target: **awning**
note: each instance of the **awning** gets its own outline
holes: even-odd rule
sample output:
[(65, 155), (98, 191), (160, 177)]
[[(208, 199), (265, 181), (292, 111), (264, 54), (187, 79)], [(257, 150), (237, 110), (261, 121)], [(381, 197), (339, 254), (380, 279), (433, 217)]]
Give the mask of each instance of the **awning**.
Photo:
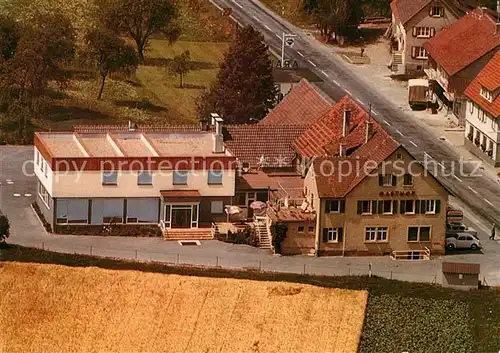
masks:
[(202, 196), (201, 195), (198, 190), (161, 190), (160, 193), (162, 197), (167, 198), (199, 198)]

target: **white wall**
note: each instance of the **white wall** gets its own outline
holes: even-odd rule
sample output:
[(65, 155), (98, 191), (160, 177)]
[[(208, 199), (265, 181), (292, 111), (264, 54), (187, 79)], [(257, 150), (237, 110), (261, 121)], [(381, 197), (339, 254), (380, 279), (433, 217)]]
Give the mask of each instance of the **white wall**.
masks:
[[(483, 142), (483, 135), (494, 142), (493, 153), (492, 159), (497, 160), (500, 158), (500, 131), (498, 121), (493, 120), (491, 116), (482, 110), (479, 106), (468, 99), (466, 109), (466, 118), (465, 137), (466, 139), (470, 131), (471, 125), (474, 129), (473, 142), (476, 137), (477, 131), (478, 129), (481, 134), (480, 141)], [(487, 141), (487, 149), (489, 143)]]
[[(34, 149), (34, 170), (35, 174), (47, 191), (49, 195), (53, 196), (53, 173), (48, 162), (44, 158), (39, 152), (35, 146)], [(44, 165), (44, 168), (47, 168), (47, 172), (42, 172), (42, 165)], [(39, 156), (39, 163), (37, 166), (37, 152)]]
[(173, 180), (172, 171), (153, 171), (153, 185), (137, 185), (137, 172), (133, 171), (119, 171), (118, 176), (117, 185), (102, 185), (102, 171), (72, 172), (58, 172), (54, 173), (53, 197), (160, 197), (160, 190), (198, 190), (202, 196), (234, 196), (235, 186), (235, 170), (226, 170), (223, 172), (222, 185), (208, 185), (208, 171), (195, 171), (189, 172), (187, 185), (173, 185)]

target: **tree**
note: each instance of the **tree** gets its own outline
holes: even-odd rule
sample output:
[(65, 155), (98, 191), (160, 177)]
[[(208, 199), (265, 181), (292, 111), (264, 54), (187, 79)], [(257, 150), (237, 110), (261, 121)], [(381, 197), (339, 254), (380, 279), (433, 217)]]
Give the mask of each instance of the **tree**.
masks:
[(9, 236), (10, 234), (10, 223), (7, 217), (7, 216), (4, 215), (0, 213), (0, 243), (4, 243)]
[(90, 62), (98, 71), (101, 77), (101, 84), (97, 99), (101, 99), (106, 79), (110, 73), (118, 72), (122, 72), (126, 74), (131, 74), (137, 69), (138, 63), (138, 59), (134, 49), (112, 31), (103, 29), (97, 29), (89, 32), (86, 37), (87, 43), (87, 48), (86, 57)]
[(190, 52), (187, 50), (180, 54), (175, 56), (169, 66), (169, 70), (174, 74), (179, 76), (180, 80), (180, 87), (183, 88), (183, 77), (188, 73), (191, 71), (191, 65)]
[(351, 37), (355, 35), (358, 31), (358, 26), (362, 21), (364, 16), (362, 6), (362, 0), (318, 0), (316, 8), (313, 12), (322, 34), (331, 38), (333, 34)]
[(10, 59), (14, 54), (21, 36), (21, 31), (19, 25), (9, 17), (0, 14), (0, 62)]
[(226, 53), (215, 82), (200, 98), (198, 102), (198, 114), (200, 119), (206, 119), (211, 112), (218, 112), (228, 123), (247, 123), (253, 120), (259, 120), (265, 117), (276, 101), (277, 93), (272, 74), (272, 66), (267, 47), (263, 42), (263, 36), (252, 27), (248, 26), (238, 31), (236, 36), (230, 46), (228, 53)]
[(101, 18), (107, 28), (129, 35), (135, 41), (140, 62), (144, 61), (144, 52), (147, 47), (151, 35), (158, 33), (165, 34), (171, 44), (178, 39), (180, 32), (179, 28), (175, 22), (178, 16), (178, 11), (171, 0), (97, 0), (101, 10)]

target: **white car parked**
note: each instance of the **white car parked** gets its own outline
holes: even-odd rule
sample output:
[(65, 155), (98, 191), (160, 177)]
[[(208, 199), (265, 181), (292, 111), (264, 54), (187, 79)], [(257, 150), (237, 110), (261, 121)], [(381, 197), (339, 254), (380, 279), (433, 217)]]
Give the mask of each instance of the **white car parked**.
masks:
[(457, 249), (469, 249), (476, 250), (481, 248), (482, 246), (479, 239), (475, 235), (468, 233), (458, 233), (455, 235), (451, 235), (447, 236), (446, 241), (446, 248), (450, 251)]

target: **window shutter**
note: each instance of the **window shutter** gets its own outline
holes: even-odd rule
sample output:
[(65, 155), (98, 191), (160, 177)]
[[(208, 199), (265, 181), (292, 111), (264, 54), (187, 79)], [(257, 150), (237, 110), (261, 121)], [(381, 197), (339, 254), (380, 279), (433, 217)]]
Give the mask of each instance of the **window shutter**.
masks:
[(328, 242), (328, 228), (323, 228), (323, 242), (326, 242), (324, 243)]
[(403, 214), (405, 213), (405, 200), (401, 200), (400, 203), (400, 213)]
[(413, 37), (416, 37), (417, 35), (418, 28), (417, 27), (413, 27), (412, 31)]
[(440, 17), (443, 17), (444, 15), (444, 7), (440, 7), (439, 9)]
[(414, 58), (416, 57), (416, 53), (417, 47), (413, 46), (411, 48), (411, 57)]
[(357, 214), (361, 214), (362, 212), (362, 201), (357, 201)]
[(325, 200), (325, 213), (329, 213), (331, 209), (331, 200), (327, 200), (329, 199)]
[(340, 213), (345, 213), (345, 206), (346, 200), (340, 200)]
[(436, 205), (435, 206), (435, 213), (438, 214), (440, 213), (440, 200), (435, 200)]
[(378, 182), (379, 186), (383, 186), (383, 175), (381, 174), (379, 174)]
[(337, 229), (337, 240), (338, 242), (342, 242), (343, 240), (343, 228), (341, 227)]
[(433, 8), (431, 5), (429, 8), (429, 16), (432, 16), (433, 14)]
[(435, 28), (431, 27), (430, 30), (430, 37), (434, 37), (435, 35), (435, 31), (436, 33)]
[[(425, 204), (424, 200), (420, 201), (422, 200), (415, 200), (415, 213), (418, 214), (420, 210), (420, 202), (425, 205)], [(424, 213), (423, 211), (422, 213)]]
[(397, 214), (398, 210), (398, 202), (397, 200), (393, 200), (393, 214)]
[(384, 201), (383, 200), (379, 200), (378, 203), (378, 214), (382, 214), (383, 212), (383, 205)]
[(397, 184), (397, 179), (396, 175), (392, 175), (392, 186), (396, 186)]
[(421, 203), (421, 213), (424, 214), (425, 214), (426, 209), (425, 211), (426, 204), (425, 206), (425, 200), (422, 200)]
[(375, 200), (373, 200), (371, 201), (372, 205), (372, 210), (371, 208), (372, 214), (376, 214), (377, 212), (377, 201)]

